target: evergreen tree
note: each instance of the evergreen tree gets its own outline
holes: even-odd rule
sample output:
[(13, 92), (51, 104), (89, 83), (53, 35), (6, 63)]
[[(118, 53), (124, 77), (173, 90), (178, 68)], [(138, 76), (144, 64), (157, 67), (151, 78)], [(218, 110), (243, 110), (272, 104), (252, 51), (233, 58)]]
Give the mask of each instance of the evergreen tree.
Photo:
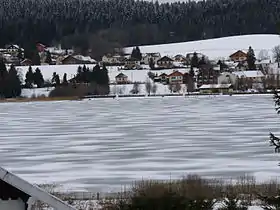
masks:
[(24, 58), (23, 52), (21, 48), (19, 48), (18, 52), (17, 57), (19, 59), (20, 63)]
[(150, 58), (149, 61), (149, 66), (152, 71), (155, 67), (155, 62), (153, 58)]
[(60, 78), (58, 74), (56, 74), (55, 77), (55, 85), (58, 86), (60, 85)]
[(131, 58), (138, 59), (136, 60), (141, 60), (142, 59), (142, 55), (139, 47), (138, 46), (134, 48), (133, 49), (131, 54)]
[(1, 98), (5, 98), (5, 94), (6, 96), (5, 91), (6, 93), (7, 80), (8, 72), (3, 58), (1, 58), (0, 61), (0, 96)]
[(191, 59), (191, 67), (195, 67), (198, 68), (199, 66), (199, 61), (196, 51), (195, 53), (194, 51), (193, 56)]
[(57, 75), (56, 72), (53, 72), (52, 79), (51, 78), (51, 83), (54, 84), (56, 83), (56, 79)]
[(206, 61), (204, 56), (202, 56), (201, 60), (198, 62), (198, 66), (201, 66), (206, 64)]
[(49, 64), (53, 64), (52, 63), (51, 53), (48, 51), (46, 51), (46, 61), (45, 62)]
[(36, 68), (34, 75), (34, 84), (38, 85), (37, 86), (37, 88), (39, 88), (43, 87), (44, 83), (44, 79), (40, 69), (38, 68)]
[(81, 81), (82, 83), (82, 77), (83, 71), (81, 66), (79, 66), (77, 72), (77, 73), (75, 77), (76, 82), (80, 83)]
[(34, 75), (32, 69), (32, 68), (30, 65), (29, 68), (25, 76), (25, 85), (27, 88), (31, 88), (33, 83), (34, 83)]
[(5, 96), (6, 98), (10, 98), (17, 97), (21, 95), (21, 90), (22, 90), (20, 78), (17, 71), (14, 66), (15, 65), (11, 65), (11, 66), (8, 73), (7, 80), (7, 86), (5, 88)]
[(35, 65), (41, 65), (41, 59), (39, 54), (37, 50), (35, 50), (34, 52), (33, 50), (33, 55), (31, 61), (32, 59), (32, 64)]
[(62, 84), (64, 85), (68, 85), (67, 76), (67, 74), (65, 72), (63, 76), (63, 80)]
[(256, 60), (254, 51), (250, 45), (248, 52), (247, 53), (247, 57), (248, 69), (251, 70), (255, 70), (256, 68), (255, 62)]

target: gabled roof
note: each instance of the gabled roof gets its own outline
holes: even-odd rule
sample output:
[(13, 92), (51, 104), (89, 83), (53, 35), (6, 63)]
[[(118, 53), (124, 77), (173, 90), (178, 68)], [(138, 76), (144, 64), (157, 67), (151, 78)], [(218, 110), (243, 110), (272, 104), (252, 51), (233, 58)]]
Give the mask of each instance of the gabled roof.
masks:
[(174, 60), (166, 56), (163, 57), (158, 60), (158, 62), (164, 61), (168, 61), (173, 62)]
[(10, 44), (12, 45), (8, 45), (7, 48), (8, 49), (12, 47), (18, 49), (19, 49), (19, 46), (14, 44)]
[(168, 77), (177, 76), (183, 76), (183, 74), (182, 73), (178, 71), (176, 71), (172, 72), (172, 73), (168, 75)]
[(235, 52), (228, 57), (233, 57), (235, 55), (239, 53), (243, 54), (245, 56), (248, 54), (242, 51), (243, 50), (239, 50)]
[(160, 77), (165, 76), (169, 76), (165, 73), (163, 73), (158, 76)]
[(72, 59), (71, 58), (78, 61), (78, 59), (71, 55), (66, 55), (66, 57), (65, 55), (61, 61), (64, 61), (68, 59)]
[(0, 180), (1, 180), (19, 190), (29, 195), (34, 198), (43, 202), (56, 209), (63, 210), (74, 210), (76, 209), (61, 200), (52, 195), (48, 193), (42, 189), (31, 184), (15, 175), (0, 167)]
[(122, 73), (120, 73), (115, 77), (118, 78), (127, 78), (128, 76)]

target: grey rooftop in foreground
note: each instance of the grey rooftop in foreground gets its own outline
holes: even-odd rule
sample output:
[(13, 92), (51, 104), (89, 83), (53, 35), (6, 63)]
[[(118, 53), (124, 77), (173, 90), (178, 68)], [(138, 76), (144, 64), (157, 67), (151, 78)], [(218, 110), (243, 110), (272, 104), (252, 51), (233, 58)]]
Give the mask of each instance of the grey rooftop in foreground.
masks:
[(3, 181), (9, 185), (23, 192), (28, 195), (33, 199), (31, 200), (40, 200), (40, 201), (45, 203), (57, 210), (76, 210), (75, 208), (71, 206), (40, 188), (31, 184), (15, 175), (0, 167), (0, 181)]

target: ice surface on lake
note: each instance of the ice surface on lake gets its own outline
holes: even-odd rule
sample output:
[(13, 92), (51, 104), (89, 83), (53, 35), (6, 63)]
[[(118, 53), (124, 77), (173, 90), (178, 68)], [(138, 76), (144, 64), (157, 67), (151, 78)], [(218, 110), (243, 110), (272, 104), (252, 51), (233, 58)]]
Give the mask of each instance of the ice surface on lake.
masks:
[(205, 176), (234, 177), (248, 173), (256, 175), (258, 179), (268, 179), (279, 172), (278, 162), (280, 158), (268, 144), (268, 135), (270, 131), (275, 133), (280, 132), (279, 124), (280, 118), (275, 112), (272, 96), (238, 96), (196, 97), (180, 97), (117, 99), (94, 99), (87, 101), (37, 102), (27, 103), (0, 103), (0, 165), (33, 183), (58, 183), (70, 189), (97, 191), (120, 190), (121, 186), (128, 185), (134, 180), (145, 178), (162, 179), (179, 178), (188, 173), (195, 173)]

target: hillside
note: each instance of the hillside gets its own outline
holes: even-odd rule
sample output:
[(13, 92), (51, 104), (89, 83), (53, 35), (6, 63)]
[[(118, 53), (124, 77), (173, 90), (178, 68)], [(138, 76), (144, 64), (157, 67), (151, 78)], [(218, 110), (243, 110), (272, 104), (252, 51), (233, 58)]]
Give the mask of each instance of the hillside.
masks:
[(16, 0), (3, 0), (0, 6), (0, 16), (1, 20), (0, 29), (0, 46), (11, 43), (24, 45), (25, 48), (36, 42), (40, 42), (47, 45), (51, 45), (54, 43), (61, 42), (66, 46), (81, 48), (80, 50), (87, 48), (109, 51), (116, 46), (133, 46), (137, 45), (169, 43), (221, 37), (236, 35), (255, 34), (257, 33), (268, 34), (278, 33), (278, 24), (280, 20), (280, 1), (270, 0), (225, 0), (193, 1), (166, 3), (160, 4), (156, 1), (113, 0), (103, 1), (75, 0), (40, 0), (36, 1), (24, 0), (20, 1)]
[[(203, 54), (207, 56), (211, 59), (228, 58), (228, 56), (238, 50), (244, 50), (246, 53), (250, 45), (254, 50), (257, 57), (259, 52), (259, 51), (263, 49), (267, 50), (272, 58), (272, 50), (275, 46), (280, 44), (280, 36), (275, 34), (268, 35), (262, 34), (256, 34), (258, 35), (253, 35), (233, 36), (214, 39), (186, 42), (168, 44), (156, 45), (151, 45), (141, 46), (140, 49), (142, 53), (160, 52), (163, 57), (163, 55), (174, 56), (178, 54), (186, 55), (186, 53), (198, 52)], [(130, 53), (132, 50), (132, 48), (126, 48), (126, 52)]]
[[(158, 45), (141, 46), (140, 48), (142, 53), (153, 52), (160, 52), (161, 56), (166, 55), (173, 56), (177, 54), (184, 54), (194, 52), (194, 51), (202, 53), (209, 57), (210, 59), (223, 58), (227, 59), (229, 55), (238, 50), (242, 50), (247, 51), (250, 45), (254, 49), (257, 57), (260, 50), (265, 49), (269, 52), (270, 56), (272, 56), (272, 48), (279, 44), (280, 44), (280, 35), (268, 35), (260, 34), (258, 35), (254, 35), (234, 36), (215, 39), (204, 40), (191, 42), (186, 42), (170, 44)], [(42, 66), (33, 66), (33, 70), (39, 67), (42, 72), (43, 76), (45, 80), (51, 80), (53, 72), (55, 72), (62, 78), (64, 73), (67, 73), (68, 79), (73, 78), (77, 71), (78, 65), (46, 65)], [(118, 70), (118, 67), (107, 67), (109, 71), (109, 77), (111, 81), (115, 81), (115, 76), (121, 72), (125, 73), (130, 81), (137, 82), (145, 82), (147, 77), (148, 69), (142, 70)], [(29, 66), (19, 66), (17, 68), (22, 78), (24, 78)], [(154, 73), (169, 73), (173, 70), (162, 70)], [(126, 48), (127, 53), (131, 53), (132, 49), (130, 48)], [(94, 65), (90, 64), (92, 65), (86, 65), (90, 68), (93, 68)]]

